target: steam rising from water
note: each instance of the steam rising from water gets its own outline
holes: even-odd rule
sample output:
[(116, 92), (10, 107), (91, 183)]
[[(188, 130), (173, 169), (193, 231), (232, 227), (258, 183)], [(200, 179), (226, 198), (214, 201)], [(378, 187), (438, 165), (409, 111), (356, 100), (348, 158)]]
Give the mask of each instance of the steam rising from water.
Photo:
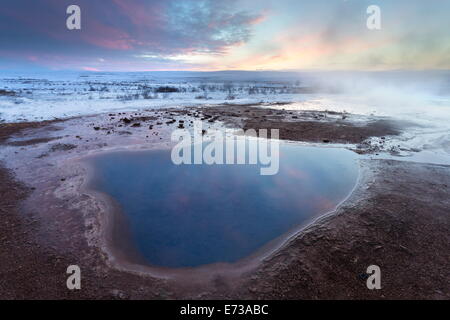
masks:
[(317, 110), (327, 110), (357, 114), (387, 116), (399, 120), (408, 121), (416, 124), (398, 138), (394, 138), (390, 143), (400, 149), (420, 150), (423, 152), (410, 154), (412, 160), (450, 164), (450, 71), (411, 71), (405, 72), (397, 71), (395, 72), (341, 72), (312, 74), (310, 80), (317, 92), (307, 96), (301, 101), (292, 105), (288, 108), (302, 110), (306, 109)]
[[(363, 73), (349, 72), (325, 73), (313, 75), (311, 80), (319, 89), (323, 93), (329, 93), (338, 94), (337, 99), (344, 97), (352, 101), (361, 101), (365, 100), (369, 106), (376, 108), (374, 111), (382, 111), (387, 115), (393, 115), (405, 113), (410, 113), (416, 108), (420, 108), (423, 113), (425, 107), (431, 103), (450, 106), (449, 102), (450, 94), (450, 73), (442, 71), (414, 72), (398, 72), (379, 72)], [(361, 111), (364, 111), (364, 105), (361, 105)]]
[[(157, 72), (135, 73), (93, 73), (59, 72), (32, 74), (3, 74), (0, 80), (0, 89), (14, 91), (14, 95), (0, 95), (0, 121), (34, 121), (116, 111), (131, 111), (141, 109), (184, 106), (198, 106), (204, 104), (246, 104), (266, 102), (285, 102), (294, 103), (273, 107), (283, 109), (345, 111), (349, 113), (393, 117), (400, 120), (412, 121), (421, 126), (412, 128), (394, 142), (396, 146), (425, 150), (433, 152), (432, 157), (443, 156), (446, 160), (450, 153), (450, 71), (400, 71), (378, 72), (255, 72), (233, 71), (229, 72)], [(157, 93), (151, 90), (161, 86), (170, 86), (177, 90), (172, 93)], [(358, 117), (351, 117), (352, 121), (358, 121)]]

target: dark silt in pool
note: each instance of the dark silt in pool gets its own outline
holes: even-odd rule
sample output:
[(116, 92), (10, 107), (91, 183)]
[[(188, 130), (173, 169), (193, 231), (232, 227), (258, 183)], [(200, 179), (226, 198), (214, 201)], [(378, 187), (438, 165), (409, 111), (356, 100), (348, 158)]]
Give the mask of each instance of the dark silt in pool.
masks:
[[(272, 176), (261, 176), (259, 165), (173, 165), (169, 150), (107, 153), (90, 159), (95, 172), (91, 184), (92, 189), (103, 192), (111, 196), (120, 207), (127, 220), (129, 239), (141, 257), (150, 265), (168, 267), (191, 267), (219, 262), (235, 262), (250, 255), (276, 238), (310, 221), (319, 215), (334, 209), (350, 193), (357, 181), (358, 170), (354, 153), (344, 149), (304, 147), (285, 144), (280, 144), (280, 172)], [(115, 241), (121, 241), (116, 234)]]

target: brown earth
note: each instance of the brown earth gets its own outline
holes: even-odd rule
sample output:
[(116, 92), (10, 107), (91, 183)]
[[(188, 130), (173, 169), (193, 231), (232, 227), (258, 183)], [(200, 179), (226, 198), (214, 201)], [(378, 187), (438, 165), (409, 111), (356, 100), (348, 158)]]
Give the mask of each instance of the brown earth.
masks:
[(251, 105), (249, 106), (240, 106), (226, 105), (224, 106), (206, 107), (201, 109), (206, 119), (220, 120), (233, 127), (239, 127), (245, 130), (252, 129), (258, 130), (263, 129), (279, 129), (280, 139), (286, 140), (312, 142), (337, 143), (351, 143), (356, 144), (361, 143), (371, 137), (381, 137), (397, 135), (407, 126), (412, 124), (404, 122), (394, 121), (390, 119), (378, 117), (359, 117), (359, 122), (354, 121), (356, 116), (344, 113), (321, 111), (294, 111), (276, 110), (268, 108), (262, 108)]
[[(367, 179), (343, 205), (339, 208), (335, 214), (312, 226), (308, 230), (297, 237), (263, 265), (247, 284), (250, 291), (243, 297), (262, 299), (450, 299), (450, 167), (444, 166), (418, 164), (405, 162), (380, 160), (365, 163), (363, 171), (374, 173), (373, 179)], [(382, 290), (368, 290), (366, 286), (366, 270), (369, 265), (377, 265), (381, 268)]]
[[(121, 271), (108, 267), (101, 251), (88, 245), (83, 233), (87, 228), (81, 216), (63, 204), (52, 207), (52, 219), (42, 220), (40, 212), (25, 213), (22, 206), (24, 200), (29, 199), (33, 191), (17, 181), (8, 169), (0, 166), (0, 299), (199, 299), (218, 298), (275, 299), (450, 299), (450, 199), (449, 195), (450, 167), (385, 160), (363, 160), (361, 181), (352, 196), (334, 213), (311, 225), (254, 270), (232, 280), (218, 273), (207, 283), (192, 285)], [(34, 128), (54, 130), (52, 122), (0, 125), (0, 140), (5, 143), (12, 134), (20, 136), (31, 143), (47, 143), (31, 133)], [(66, 267), (71, 264), (79, 264), (82, 270), (82, 291), (69, 291), (66, 287)], [(370, 291), (365, 286), (365, 269), (372, 264), (380, 265), (382, 273), (382, 289)], [(219, 119), (229, 125), (241, 123), (245, 127), (247, 117), (239, 114), (259, 112), (248, 106), (233, 111), (237, 116), (221, 115)], [(311, 117), (321, 123), (320, 114), (335, 119), (353, 116), (313, 112), (300, 115), (271, 110), (271, 116), (284, 119), (294, 116)], [(385, 136), (395, 133), (397, 129), (384, 127), (385, 123), (366, 130)], [(208, 109), (202, 109), (204, 121), (217, 116)], [(308, 135), (298, 134), (300, 140)], [(80, 139), (78, 147), (86, 143)], [(90, 129), (99, 136), (103, 133)], [(335, 129), (345, 131), (358, 129)]]

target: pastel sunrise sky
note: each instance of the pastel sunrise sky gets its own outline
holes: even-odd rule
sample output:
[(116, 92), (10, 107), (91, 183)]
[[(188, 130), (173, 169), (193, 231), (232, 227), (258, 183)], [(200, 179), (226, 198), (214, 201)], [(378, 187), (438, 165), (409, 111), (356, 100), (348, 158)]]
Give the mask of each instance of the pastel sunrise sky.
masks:
[[(432, 69), (450, 69), (450, 1), (442, 0), (259, 0), (52, 0), (2, 0), (0, 7), (0, 70), (23, 70), (27, 69), (111, 71), (194, 70), (202, 71), (231, 70), (351, 70)], [(82, 30), (67, 30), (66, 25), (66, 8), (73, 3), (81, 7)], [(366, 26), (367, 15), (366, 8), (373, 3), (381, 8), (382, 30), (368, 30)]]

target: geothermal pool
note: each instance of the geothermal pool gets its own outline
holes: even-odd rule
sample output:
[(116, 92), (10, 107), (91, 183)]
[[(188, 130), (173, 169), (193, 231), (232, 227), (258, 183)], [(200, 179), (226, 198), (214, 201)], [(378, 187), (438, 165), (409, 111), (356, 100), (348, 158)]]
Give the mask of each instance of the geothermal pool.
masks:
[(129, 242), (144, 263), (153, 266), (176, 268), (198, 266), (221, 262), (232, 263), (251, 255), (272, 241), (302, 226), (321, 214), (331, 211), (350, 194), (356, 183), (358, 174), (356, 154), (346, 149), (306, 147), (287, 144), (280, 144), (279, 174), (262, 177), (259, 165), (176, 165), (172, 163), (169, 150), (115, 152), (95, 156), (89, 160), (94, 172), (89, 188), (109, 195), (119, 207), (128, 232), (113, 232), (114, 243)]

